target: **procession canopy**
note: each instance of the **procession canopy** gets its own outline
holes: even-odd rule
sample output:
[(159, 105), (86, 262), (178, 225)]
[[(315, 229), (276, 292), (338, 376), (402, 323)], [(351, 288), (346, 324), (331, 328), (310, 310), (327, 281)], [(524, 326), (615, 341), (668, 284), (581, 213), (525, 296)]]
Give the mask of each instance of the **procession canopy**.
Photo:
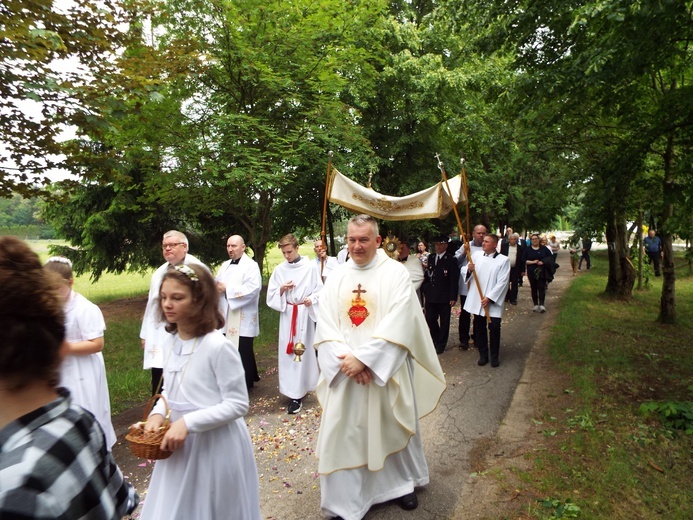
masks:
[(427, 189), (402, 197), (387, 196), (376, 192), (371, 188), (362, 186), (332, 168), (330, 175), (329, 191), (328, 200), (357, 213), (364, 213), (380, 219), (398, 221), (431, 218), (444, 218), (453, 208), (453, 203), (466, 202), (462, 187), (462, 174), (448, 180), (453, 202), (442, 181)]

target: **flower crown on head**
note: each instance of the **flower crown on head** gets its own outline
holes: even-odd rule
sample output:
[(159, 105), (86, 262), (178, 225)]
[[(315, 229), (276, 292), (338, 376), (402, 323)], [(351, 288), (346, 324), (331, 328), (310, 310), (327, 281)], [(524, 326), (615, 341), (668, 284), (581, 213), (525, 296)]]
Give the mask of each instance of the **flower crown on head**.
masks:
[(180, 265), (178, 265), (174, 266), (174, 269), (181, 273), (186, 275), (189, 279), (195, 282), (197, 282), (199, 279), (195, 271), (188, 266), (184, 264)]
[(61, 256), (52, 256), (47, 259), (46, 264), (53, 262), (56, 262), (65, 264), (72, 269), (72, 263), (68, 258)]

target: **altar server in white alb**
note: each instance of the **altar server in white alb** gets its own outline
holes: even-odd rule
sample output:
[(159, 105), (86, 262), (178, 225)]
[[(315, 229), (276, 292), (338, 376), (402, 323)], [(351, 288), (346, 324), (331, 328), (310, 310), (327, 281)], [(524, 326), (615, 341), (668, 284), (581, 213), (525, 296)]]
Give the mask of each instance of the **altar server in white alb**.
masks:
[(225, 324), (223, 331), (228, 339), (238, 348), (244, 368), (246, 385), (248, 389), (252, 388), (255, 382), (260, 380), (253, 349), (253, 338), (259, 335), (259, 315), (258, 311), (260, 291), (262, 286), (262, 277), (257, 263), (245, 253), (246, 244), (240, 235), (234, 235), (228, 238), (226, 247), (229, 259), (221, 265), (216, 278), (216, 285), (220, 295), (220, 310), (225, 319)]
[(390, 258), (379, 248), (381, 241), (376, 221), (368, 215), (359, 215), (349, 220), (347, 238), (351, 261), (330, 275), (321, 294), (320, 311), (316, 335), (316, 343), (321, 371), (317, 394), (323, 410), (316, 452), (319, 460), (322, 511), (327, 517), (360, 520), (373, 504), (394, 500), (405, 510), (415, 509), (419, 503), (414, 488), (429, 483), (429, 473), (422, 446), (419, 419), (435, 409), (445, 387), (444, 376), (409, 275), (402, 264)]
[[(278, 355), (279, 392), (290, 399), (286, 413), (295, 414), (301, 410), (303, 397), (309, 392), (315, 390), (319, 372), (313, 345), (317, 310), (315, 306), (322, 284), (319, 279), (318, 271), (307, 257), (300, 256), (297, 239), (291, 234), (287, 234), (277, 243), (286, 261), (277, 266), (270, 277), (267, 293), (267, 305), (280, 313)], [(305, 352), (297, 363), (294, 348), (299, 342), (305, 346)]]
[(163, 345), (170, 335), (164, 330), (164, 325), (157, 318), (159, 290), (163, 277), (169, 266), (173, 266), (185, 264), (198, 264), (203, 265), (198, 259), (188, 253), (188, 238), (181, 232), (172, 229), (163, 235), (162, 250), (166, 262), (155, 271), (151, 279), (148, 300), (143, 319), (140, 334), (141, 343), (144, 351), (144, 359), (143, 366), (144, 370), (151, 369), (151, 381), (152, 395), (156, 394), (162, 374), (163, 362)]
[(63, 280), (65, 284), (63, 288), (65, 320), (65, 339), (67, 346), (61, 368), (61, 386), (70, 390), (72, 401), (92, 413), (104, 431), (107, 449), (110, 451), (117, 439), (111, 420), (111, 411), (104, 359), (102, 352), (104, 345), (104, 333), (106, 326), (102, 313), (97, 306), (72, 289), (74, 281), (71, 260), (61, 256), (49, 258), (45, 266), (47, 270), (57, 273)]
[[(482, 250), (475, 252), (472, 256), (472, 262), (463, 268), (465, 278), (468, 282), (472, 276), (472, 272), (476, 271), (483, 298), (480, 295), (478, 290), (470, 290), (464, 305), (464, 309), (474, 316), (475, 344), (479, 353), (478, 365), (483, 366), (489, 362), (489, 335), (490, 337), (490, 352), (491, 366), (496, 367), (500, 366), (499, 355), (500, 347), (501, 325), (510, 272), (510, 263), (509, 258), (497, 252), (498, 236), (488, 233), (483, 237)], [(484, 309), (488, 309), (491, 319), (488, 324)]]

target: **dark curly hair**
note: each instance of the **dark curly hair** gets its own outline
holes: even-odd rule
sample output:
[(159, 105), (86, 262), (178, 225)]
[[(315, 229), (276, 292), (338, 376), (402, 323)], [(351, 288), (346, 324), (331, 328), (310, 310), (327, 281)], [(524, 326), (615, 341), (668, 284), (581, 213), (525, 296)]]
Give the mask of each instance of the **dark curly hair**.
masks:
[(59, 289), (65, 284), (56, 274), (43, 269), (38, 256), (28, 245), (16, 237), (2, 236), (0, 240), (0, 327), (0, 380), (9, 391), (19, 391), (38, 381), (44, 381), (54, 387), (59, 384), (60, 351), (65, 335), (63, 302)]
[[(206, 267), (196, 264), (190, 264), (182, 266), (170, 266), (162, 278), (162, 287), (165, 280), (172, 279), (189, 288), (192, 294), (194, 305), (192, 320), (195, 324), (194, 336), (199, 337), (224, 326), (225, 321), (219, 309), (219, 296), (214, 279)], [(177, 325), (173, 323), (168, 323), (165, 328), (168, 332), (173, 333), (177, 332)], [(159, 319), (163, 322), (167, 322), (159, 300)], [(177, 269), (178, 268), (190, 271), (195, 275), (187, 274)]]

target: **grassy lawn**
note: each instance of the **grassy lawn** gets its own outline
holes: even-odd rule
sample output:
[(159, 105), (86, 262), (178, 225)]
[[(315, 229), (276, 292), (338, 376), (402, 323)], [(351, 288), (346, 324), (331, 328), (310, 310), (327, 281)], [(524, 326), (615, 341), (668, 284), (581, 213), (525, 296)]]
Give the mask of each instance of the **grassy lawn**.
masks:
[[(534, 420), (544, 429), (548, 449), (532, 454), (533, 470), (518, 476), (531, 496), (548, 497), (548, 501), (529, 506), (531, 516), (539, 518), (590, 518), (629, 519), (652, 518), (680, 519), (693, 518), (693, 378), (693, 358), (690, 354), (693, 340), (693, 280), (686, 267), (677, 270), (676, 297), (679, 324), (674, 326), (656, 324), (661, 290), (661, 278), (652, 279), (649, 290), (635, 291), (631, 303), (612, 301), (600, 296), (605, 287), (608, 268), (606, 256), (598, 254), (591, 272), (576, 279), (561, 301), (560, 315), (552, 332), (550, 352), (567, 376), (561, 407), (556, 407), (548, 398), (542, 414)], [(643, 405), (652, 409), (648, 414), (641, 409)]]

